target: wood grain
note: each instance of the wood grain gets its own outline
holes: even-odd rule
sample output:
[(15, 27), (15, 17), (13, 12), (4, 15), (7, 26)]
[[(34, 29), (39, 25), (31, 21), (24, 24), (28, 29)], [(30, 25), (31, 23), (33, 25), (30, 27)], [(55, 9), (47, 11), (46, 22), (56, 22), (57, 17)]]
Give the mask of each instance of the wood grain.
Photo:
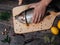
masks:
[(27, 33), (31, 32), (40, 31), (48, 29), (50, 29), (52, 25), (54, 20), (56, 17), (57, 16), (60, 14), (60, 12), (57, 13), (53, 11), (51, 11), (49, 16), (47, 16), (43, 19), (44, 20), (37, 24), (31, 23), (33, 24), (29, 24), (29, 26), (26, 26), (26, 24), (21, 23), (17, 20), (16, 20), (15, 16), (16, 16), (25, 10), (29, 9), (28, 8), (28, 5), (23, 5), (25, 6), (20, 6), (13, 8), (12, 13), (13, 11), (13, 20), (14, 28), (14, 32), (18, 34)]

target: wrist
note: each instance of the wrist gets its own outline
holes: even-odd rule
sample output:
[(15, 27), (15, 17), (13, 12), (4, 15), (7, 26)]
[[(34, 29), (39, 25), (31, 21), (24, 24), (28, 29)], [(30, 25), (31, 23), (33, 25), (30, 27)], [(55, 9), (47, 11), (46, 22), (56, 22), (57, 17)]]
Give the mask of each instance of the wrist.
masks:
[(40, 3), (41, 4), (45, 6), (48, 6), (52, 0), (41, 0)]

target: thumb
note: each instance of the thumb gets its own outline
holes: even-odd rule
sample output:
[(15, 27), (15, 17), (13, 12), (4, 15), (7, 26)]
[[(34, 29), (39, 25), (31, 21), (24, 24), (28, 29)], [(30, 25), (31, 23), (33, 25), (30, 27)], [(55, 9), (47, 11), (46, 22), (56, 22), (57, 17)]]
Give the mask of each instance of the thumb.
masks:
[(28, 6), (30, 7), (28, 8), (35, 8), (36, 6), (32, 4)]

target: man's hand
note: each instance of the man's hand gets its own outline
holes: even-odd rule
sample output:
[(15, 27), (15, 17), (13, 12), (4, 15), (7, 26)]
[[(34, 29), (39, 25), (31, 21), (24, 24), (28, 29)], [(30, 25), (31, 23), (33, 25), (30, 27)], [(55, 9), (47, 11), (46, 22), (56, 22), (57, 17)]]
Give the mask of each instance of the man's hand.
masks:
[[(44, 16), (46, 10), (46, 8), (49, 3), (48, 2), (50, 2), (48, 1), (48, 2), (45, 2), (45, 0), (40, 2), (33, 4), (30, 5), (30, 8), (34, 8), (34, 14), (32, 19), (33, 23), (39, 23), (42, 19)], [(46, 1), (47, 1), (47, 0)]]

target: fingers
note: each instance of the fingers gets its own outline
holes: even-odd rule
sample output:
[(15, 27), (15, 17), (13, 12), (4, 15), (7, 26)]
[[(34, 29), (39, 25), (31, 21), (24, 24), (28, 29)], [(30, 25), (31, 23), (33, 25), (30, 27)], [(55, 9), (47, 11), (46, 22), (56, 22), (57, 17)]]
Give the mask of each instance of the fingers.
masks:
[(34, 11), (34, 13), (32, 19), (33, 24), (34, 23), (36, 15)]
[(34, 8), (38, 5), (35, 3), (31, 4), (29, 4), (29, 8)]
[(45, 15), (46, 8), (45, 7), (42, 11), (42, 13), (41, 17), (42, 17), (41, 19), (42, 21)]
[(37, 23), (39, 23), (40, 22), (42, 17), (40, 13), (40, 15), (38, 17)]
[(45, 7), (43, 10), (39, 11), (35, 9), (34, 11), (34, 15), (32, 19), (33, 23), (40, 23), (41, 20), (42, 22), (45, 12)]
[(45, 9), (40, 12), (42, 13), (38, 13), (41, 15), (39, 15), (37, 23), (39, 23), (43, 20), (45, 12)]
[(39, 16), (37, 11), (35, 14), (34, 24), (35, 22), (36, 24)]
[(33, 18), (32, 19), (33, 23), (37, 23), (38, 17), (39, 17), (39, 13), (38, 10), (35, 9), (34, 12)]

